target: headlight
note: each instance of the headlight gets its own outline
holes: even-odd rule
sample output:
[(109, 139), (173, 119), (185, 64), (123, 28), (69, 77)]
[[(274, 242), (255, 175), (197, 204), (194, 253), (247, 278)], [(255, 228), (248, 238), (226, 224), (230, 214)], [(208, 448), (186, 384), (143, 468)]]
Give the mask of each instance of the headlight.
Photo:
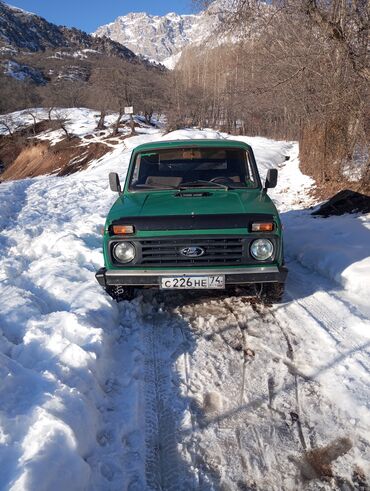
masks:
[(251, 254), (255, 259), (263, 261), (268, 259), (271, 258), (274, 252), (274, 247), (271, 241), (267, 239), (258, 239), (254, 241), (253, 241), (251, 245), (250, 250)]
[(132, 243), (128, 242), (122, 242), (116, 244), (113, 249), (113, 255), (116, 260), (122, 263), (127, 263), (132, 261), (135, 257), (136, 253), (135, 248)]

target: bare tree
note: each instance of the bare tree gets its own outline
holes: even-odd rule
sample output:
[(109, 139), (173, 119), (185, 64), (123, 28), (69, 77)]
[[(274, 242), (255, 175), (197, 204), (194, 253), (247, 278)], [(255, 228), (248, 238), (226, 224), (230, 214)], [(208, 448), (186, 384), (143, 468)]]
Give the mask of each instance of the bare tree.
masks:
[(54, 117), (54, 121), (56, 121), (59, 127), (64, 133), (67, 139), (71, 139), (72, 135), (68, 127), (69, 123), (71, 122), (68, 110), (60, 109), (56, 109), (53, 111)]
[[(279, 138), (300, 139), (301, 159), (304, 170), (323, 182), (343, 182), (343, 168), (368, 158), (369, 152), (368, 112), (369, 102), (369, 0), (276, 0), (270, 4), (254, 0), (233, 0), (222, 13), (225, 20), (223, 27), (225, 32), (233, 32), (240, 42), (218, 47), (213, 44), (185, 52), (174, 75), (176, 91), (173, 96), (174, 101), (180, 100), (187, 117), (200, 125), (209, 122), (228, 131), (257, 133)], [(191, 93), (191, 104), (187, 103), (187, 91)]]
[(25, 110), (23, 114), (31, 117), (33, 122), (32, 127), (33, 134), (35, 137), (36, 133), (37, 123), (39, 118), (38, 117), (38, 111), (35, 107), (35, 109), (31, 109)]
[(21, 122), (15, 115), (11, 114), (5, 114), (0, 116), (0, 126), (4, 128), (8, 133), (9, 136), (13, 137), (15, 133), (23, 127), (22, 123)]
[[(124, 113), (124, 107), (133, 105), (134, 101), (133, 81), (130, 78), (129, 73), (121, 67), (118, 67), (111, 70), (110, 84), (110, 88), (112, 100), (112, 106), (118, 115), (113, 127), (113, 135), (115, 136), (119, 133), (119, 129)], [(132, 124), (133, 133), (135, 132), (134, 127)]]

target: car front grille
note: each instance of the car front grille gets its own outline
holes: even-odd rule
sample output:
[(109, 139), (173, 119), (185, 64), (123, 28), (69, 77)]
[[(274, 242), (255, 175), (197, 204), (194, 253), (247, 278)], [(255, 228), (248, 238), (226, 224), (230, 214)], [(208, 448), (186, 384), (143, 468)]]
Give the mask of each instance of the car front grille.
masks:
[[(171, 266), (180, 265), (184, 266), (205, 265), (216, 265), (220, 264), (227, 265), (233, 265), (242, 263), (244, 250), (243, 239), (238, 237), (219, 238), (221, 237), (211, 238), (193, 237), (188, 239), (184, 238), (156, 239), (144, 239), (140, 240), (141, 255), (140, 264), (148, 266)], [(182, 250), (189, 247), (201, 248), (204, 252), (200, 257), (188, 257), (181, 254)]]

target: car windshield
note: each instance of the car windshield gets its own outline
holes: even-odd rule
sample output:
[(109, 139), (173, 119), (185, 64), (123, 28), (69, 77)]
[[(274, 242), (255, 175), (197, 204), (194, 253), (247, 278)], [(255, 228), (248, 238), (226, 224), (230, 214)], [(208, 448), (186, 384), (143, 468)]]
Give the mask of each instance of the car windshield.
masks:
[(144, 152), (137, 154), (130, 176), (129, 189), (137, 191), (144, 190), (179, 189), (206, 187), (225, 189), (248, 188), (254, 188), (258, 187), (256, 176), (250, 163), (248, 154), (245, 150), (237, 148), (187, 147), (183, 148), (165, 149)]

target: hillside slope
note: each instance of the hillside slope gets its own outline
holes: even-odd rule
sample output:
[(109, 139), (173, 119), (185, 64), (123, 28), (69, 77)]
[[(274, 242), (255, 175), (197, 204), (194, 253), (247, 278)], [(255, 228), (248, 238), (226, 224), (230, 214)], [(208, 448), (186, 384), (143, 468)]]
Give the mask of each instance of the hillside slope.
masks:
[(47, 21), (39, 16), (11, 6), (1, 1), (0, 2), (0, 53), (6, 54), (7, 53), (11, 54), (20, 51), (18, 50), (33, 52), (43, 51), (56, 48), (58, 49), (69, 48), (75, 50), (91, 49), (110, 56), (118, 56), (127, 59), (131, 59), (135, 58), (133, 52), (120, 44), (109, 39), (93, 37), (86, 33), (80, 30), (56, 25)]
[[(71, 174), (86, 168), (93, 161), (98, 160), (131, 135), (130, 116), (122, 117), (117, 134), (112, 137), (113, 127), (117, 119), (117, 114), (110, 114), (106, 116), (106, 128), (97, 130), (97, 125), (100, 113), (86, 108), (55, 109), (50, 112), (50, 121), (48, 111), (40, 108), (35, 108), (4, 115), (12, 132), (12, 136), (3, 124), (4, 118), (0, 114), (0, 181), (11, 180), (39, 176), (46, 174), (63, 175)], [(152, 117), (152, 126), (145, 123), (142, 117), (134, 116), (134, 125), (139, 132), (143, 129), (149, 129), (161, 124)], [(68, 131), (68, 138), (60, 124)], [(67, 121), (66, 126), (61, 121)], [(36, 124), (32, 121), (34, 116)]]

